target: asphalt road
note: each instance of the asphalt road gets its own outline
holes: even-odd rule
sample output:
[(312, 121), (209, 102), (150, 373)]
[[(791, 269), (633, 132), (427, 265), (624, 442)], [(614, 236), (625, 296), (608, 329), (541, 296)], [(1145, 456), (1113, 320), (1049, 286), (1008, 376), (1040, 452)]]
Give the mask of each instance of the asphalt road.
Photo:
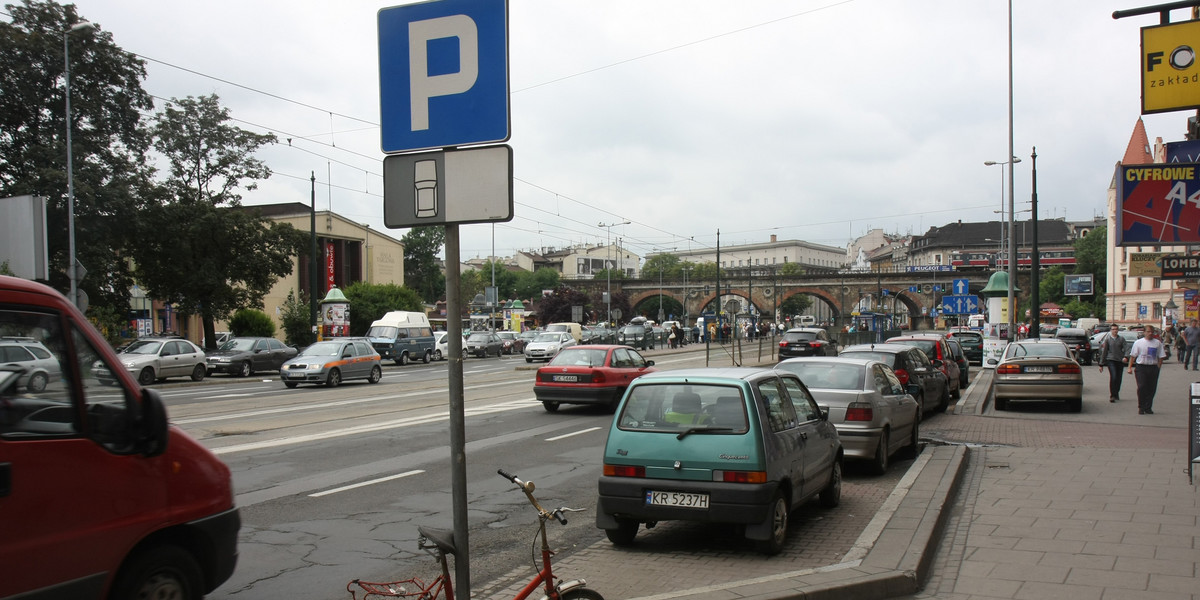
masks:
[[(316, 385), (287, 390), (273, 373), (242, 379), (218, 376), (197, 384), (160, 384), (172, 421), (214, 451), (231, 469), (243, 522), (238, 567), (232, 578), (208, 597), (220, 599), (308, 599), (347, 598), (346, 583), (355, 578), (380, 581), (436, 575), (434, 562), (416, 547), (417, 525), (452, 528), (447, 402), (447, 363), (384, 366), (385, 377), (378, 385), (350, 381), (333, 390)], [(584, 508), (565, 525), (549, 524), (552, 545), (563, 559), (604, 539), (594, 526), (595, 484), (611, 415), (597, 408), (565, 406), (553, 414), (545, 412), (532, 394), (533, 369), (519, 357), (466, 360), (464, 365), (472, 590), (502, 587), (529, 567), (537, 525), (536, 515), (516, 488), (495, 473), (500, 467), (536, 483), (542, 505)], [(835, 532), (823, 549), (823, 538), (793, 535), (783, 555), (820, 560), (854, 537), (911, 463), (898, 460), (887, 475), (877, 478), (852, 465), (847, 469), (844, 508), (832, 513), (794, 516), (797, 527), (823, 527)], [(759, 558), (740, 537), (665, 525), (643, 537), (648, 548), (692, 547), (702, 540), (705, 551)], [(683, 351), (647, 351), (660, 369), (704, 366), (706, 357), (693, 346)], [(748, 345), (738, 357), (748, 365), (759, 360), (759, 347)], [(707, 359), (712, 364), (730, 364), (729, 353), (715, 350)]]

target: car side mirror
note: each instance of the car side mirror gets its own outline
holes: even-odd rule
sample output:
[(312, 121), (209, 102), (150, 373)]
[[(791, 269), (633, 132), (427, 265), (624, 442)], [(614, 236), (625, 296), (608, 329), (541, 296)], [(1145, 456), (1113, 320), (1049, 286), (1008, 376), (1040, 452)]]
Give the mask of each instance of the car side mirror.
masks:
[(919, 385), (914, 383), (910, 383), (905, 386), (906, 393), (914, 397), (921, 395), (922, 391)]
[(653, 360), (648, 360), (645, 362), (645, 366), (647, 367), (654, 366), (654, 364), (655, 364)]
[(821, 420), (826, 421), (828, 420), (829, 412), (829, 408), (825, 406), (819, 407), (820, 416)]

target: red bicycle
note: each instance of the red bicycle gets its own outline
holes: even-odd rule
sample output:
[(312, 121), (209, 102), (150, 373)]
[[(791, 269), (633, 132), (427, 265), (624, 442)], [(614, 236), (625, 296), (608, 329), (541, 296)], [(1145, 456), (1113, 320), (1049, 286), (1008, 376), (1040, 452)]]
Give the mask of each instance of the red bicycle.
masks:
[[(369, 582), (356, 579), (346, 584), (353, 600), (357, 600), (356, 592), (364, 593), (363, 600), (373, 597), (388, 598), (412, 598), (418, 600), (436, 600), (444, 590), (446, 600), (454, 600), (453, 581), (448, 567), (447, 554), (457, 554), (452, 531), (419, 527), (418, 547), (433, 556), (440, 566), (441, 574), (428, 583), (418, 578), (389, 582)], [(552, 511), (545, 510), (533, 495), (535, 483), (524, 481), (500, 468), (497, 472), (522, 490), (539, 515), (539, 534), (541, 545), (541, 567), (535, 562), (536, 576), (515, 595), (513, 600), (526, 600), (541, 586), (545, 591), (540, 600), (604, 600), (602, 595), (586, 586), (586, 581), (582, 579), (562, 581), (553, 574), (551, 557), (555, 553), (549, 548), (546, 532), (546, 522), (552, 518), (564, 525), (568, 522), (563, 515), (567, 512), (578, 512), (584, 509), (560, 507)]]

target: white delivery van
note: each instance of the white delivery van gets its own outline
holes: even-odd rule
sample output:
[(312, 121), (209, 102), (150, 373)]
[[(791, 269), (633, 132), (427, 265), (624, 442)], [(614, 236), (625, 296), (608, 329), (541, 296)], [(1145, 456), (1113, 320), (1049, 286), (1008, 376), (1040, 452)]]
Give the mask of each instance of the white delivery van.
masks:
[(392, 360), (399, 365), (405, 365), (416, 359), (428, 364), (434, 356), (435, 344), (432, 328), (426, 314), (420, 312), (404, 311), (391, 311), (372, 323), (365, 335), (383, 360)]
[(545, 329), (548, 332), (567, 332), (572, 334), (577, 344), (582, 343), (582, 328), (579, 323), (569, 322), (560, 322), (547, 325)]

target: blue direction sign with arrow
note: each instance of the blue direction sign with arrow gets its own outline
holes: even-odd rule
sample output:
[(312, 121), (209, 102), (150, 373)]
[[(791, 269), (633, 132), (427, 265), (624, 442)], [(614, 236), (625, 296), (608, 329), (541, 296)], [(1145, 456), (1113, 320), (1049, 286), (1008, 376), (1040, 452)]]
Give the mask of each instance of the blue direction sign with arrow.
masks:
[(980, 303), (977, 295), (951, 295), (943, 296), (940, 306), (942, 313), (947, 314), (973, 314), (979, 312)]
[(966, 295), (969, 291), (969, 282), (967, 278), (953, 279), (953, 291), (955, 295)]

